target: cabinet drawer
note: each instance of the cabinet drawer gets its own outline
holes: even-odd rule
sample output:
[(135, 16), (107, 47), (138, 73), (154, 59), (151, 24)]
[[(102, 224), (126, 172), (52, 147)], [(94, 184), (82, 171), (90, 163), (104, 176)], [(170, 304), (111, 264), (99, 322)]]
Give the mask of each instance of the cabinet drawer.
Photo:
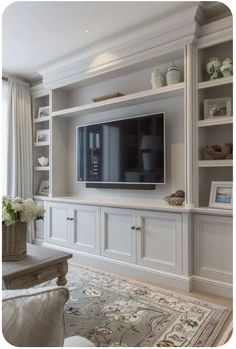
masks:
[(11, 289), (26, 288), (34, 286), (57, 277), (60, 272), (61, 264), (59, 263), (58, 265), (54, 265), (46, 268), (47, 269), (42, 269), (38, 271), (33, 272), (33, 271), (27, 274), (12, 278), (10, 277), (5, 280), (6, 287)]

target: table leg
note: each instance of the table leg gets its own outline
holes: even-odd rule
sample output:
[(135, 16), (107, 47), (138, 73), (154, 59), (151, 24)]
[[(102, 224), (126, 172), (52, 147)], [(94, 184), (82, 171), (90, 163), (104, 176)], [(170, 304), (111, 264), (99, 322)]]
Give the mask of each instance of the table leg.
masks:
[(61, 266), (60, 270), (58, 274), (57, 284), (58, 286), (62, 286), (66, 285), (67, 281), (66, 277), (65, 277), (68, 271), (68, 265), (67, 261), (66, 261), (62, 263)]

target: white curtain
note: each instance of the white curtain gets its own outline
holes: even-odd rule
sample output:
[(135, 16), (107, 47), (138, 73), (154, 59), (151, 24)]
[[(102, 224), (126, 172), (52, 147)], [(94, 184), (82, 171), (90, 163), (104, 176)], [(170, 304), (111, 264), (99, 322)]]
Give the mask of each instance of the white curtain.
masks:
[[(10, 77), (8, 80), (6, 88), (7, 104), (6, 106), (7, 112), (4, 119), (5, 119), (4, 127), (6, 147), (5, 165), (5, 175), (3, 175), (3, 180), (5, 177), (5, 194), (13, 197), (15, 196), (19, 196), (25, 199), (28, 198), (33, 198), (33, 183), (32, 138), (31, 102), (30, 89), (29, 84), (17, 79)], [(34, 240), (34, 225), (30, 224), (28, 228), (28, 241), (31, 242)]]

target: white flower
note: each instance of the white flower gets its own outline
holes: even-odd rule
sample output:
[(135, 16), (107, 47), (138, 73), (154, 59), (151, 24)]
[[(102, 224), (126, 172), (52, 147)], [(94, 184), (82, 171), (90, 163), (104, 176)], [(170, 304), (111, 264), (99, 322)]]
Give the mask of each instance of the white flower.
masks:
[(23, 201), (23, 199), (19, 197), (16, 197), (12, 199), (12, 202), (15, 203), (22, 203)]
[(21, 203), (16, 203), (18, 202), (14, 203), (13, 201), (12, 205), (12, 209), (16, 212), (18, 212), (22, 211), (23, 208)]

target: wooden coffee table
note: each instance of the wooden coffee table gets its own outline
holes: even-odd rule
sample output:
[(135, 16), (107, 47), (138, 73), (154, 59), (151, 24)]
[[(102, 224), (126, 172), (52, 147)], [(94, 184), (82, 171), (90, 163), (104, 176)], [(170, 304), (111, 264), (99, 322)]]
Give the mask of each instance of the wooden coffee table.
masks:
[(26, 288), (37, 285), (46, 281), (53, 279), (57, 277), (57, 285), (61, 286), (65, 285), (67, 281), (65, 276), (68, 270), (68, 265), (67, 260), (72, 257), (72, 254), (31, 244), (27, 244), (27, 255), (22, 259), (18, 261), (3, 261), (2, 266), (3, 288), (8, 289), (13, 289)]

